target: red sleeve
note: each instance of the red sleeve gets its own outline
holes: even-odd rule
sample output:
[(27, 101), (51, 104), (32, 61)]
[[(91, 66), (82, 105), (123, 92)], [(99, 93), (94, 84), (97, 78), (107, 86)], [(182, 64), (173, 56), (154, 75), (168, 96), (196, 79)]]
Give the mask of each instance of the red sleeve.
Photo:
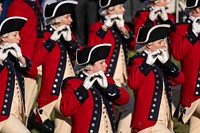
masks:
[[(120, 87), (119, 86), (120, 93), (120, 97), (113, 101), (114, 104), (118, 106), (120, 106), (124, 105), (128, 103), (130, 99), (130, 97), (128, 93), (124, 88)], [(115, 84), (114, 80), (110, 77), (107, 77), (108, 82), (112, 84)]]
[(82, 80), (77, 78), (71, 78), (73, 79), (67, 78), (63, 83), (64, 85), (62, 87), (62, 96), (60, 104), (60, 109), (62, 113), (66, 116), (70, 116), (74, 114), (81, 106), (82, 105), (80, 101), (78, 100), (76, 95), (75, 92), (75, 91), (79, 89), (82, 83)]
[(128, 80), (128, 84), (131, 89), (136, 90), (142, 86), (145, 82), (146, 76), (149, 74), (150, 70), (151, 70), (149, 65), (145, 63), (144, 59), (142, 58), (137, 57), (135, 58), (134, 58), (132, 62), (132, 66), (128, 69), (130, 69), (129, 71)]
[(170, 34), (171, 40), (171, 45), (172, 53), (174, 57), (176, 60), (180, 60), (184, 58), (187, 54), (193, 47), (192, 43), (189, 41), (186, 35), (188, 30), (187, 31), (188, 26), (185, 24), (183, 25), (178, 25), (176, 26), (176, 30), (175, 32), (171, 32)]

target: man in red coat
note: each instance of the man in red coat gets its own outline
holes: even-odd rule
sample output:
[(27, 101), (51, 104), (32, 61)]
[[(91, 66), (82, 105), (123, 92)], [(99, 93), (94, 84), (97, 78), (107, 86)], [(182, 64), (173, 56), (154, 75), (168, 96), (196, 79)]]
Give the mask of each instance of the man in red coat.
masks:
[(171, 44), (172, 49), (172, 53), (175, 59), (179, 60), (181, 64), (181, 68), (185, 76), (185, 81), (182, 86), (181, 91), (181, 97), (180, 102), (182, 107), (181, 114), (181, 119), (183, 123), (187, 123), (187, 122), (190, 118), (190, 125), (189, 129), (190, 133), (195, 133), (200, 132), (200, 127), (199, 129), (200, 121), (200, 88), (200, 53), (199, 55), (200, 47), (200, 23), (199, 25), (200, 19), (200, 1), (198, 0), (187, 0), (186, 3), (186, 11), (189, 15), (189, 17), (187, 21), (187, 23), (183, 23), (176, 26), (176, 31), (171, 33), (171, 38), (172, 46)]
[(62, 95), (60, 107), (62, 113), (66, 116), (71, 116), (72, 122), (72, 133), (107, 133), (115, 133), (115, 126), (113, 110), (113, 106), (116, 105), (120, 106), (128, 103), (130, 98), (129, 95), (124, 88), (117, 86), (112, 78), (105, 75), (107, 65), (106, 62), (106, 58), (110, 51), (111, 44), (99, 44), (99, 45), (87, 47), (77, 51), (77, 60), (76, 58), (77, 63), (81, 68), (77, 77), (70, 77), (66, 78), (63, 82), (62, 91)]
[[(143, 10), (137, 11), (137, 12), (134, 18), (134, 34), (135, 38), (137, 36), (139, 28), (142, 26), (148, 26), (150, 27), (154, 25), (161, 24), (173, 24), (174, 22), (174, 16), (172, 14), (168, 14), (167, 12), (167, 8), (168, 2), (167, 0), (148, 0), (149, 2), (149, 3)], [(134, 45), (136, 45), (136, 38), (134, 40)]]
[[(134, 18), (134, 34), (135, 38), (134, 41), (134, 45), (136, 45), (136, 37), (138, 33), (139, 28), (142, 26), (149, 26), (149, 27), (160, 24), (169, 24), (171, 25), (171, 29), (174, 30), (174, 23), (175, 19), (173, 15), (168, 13), (167, 12), (167, 7), (169, 4), (168, 0), (148, 0), (149, 4), (142, 10), (137, 11), (137, 12)], [(179, 102), (180, 90), (181, 89), (173, 89), (173, 91), (172, 92), (175, 97), (173, 100), (172, 111), (174, 115), (174, 113), (177, 107)], [(165, 48), (167, 49), (169, 56), (171, 56), (169, 47), (170, 43), (165, 43), (167, 44)], [(169, 41), (168, 38), (167, 40)]]
[(24, 78), (23, 74), (30, 77), (35, 78), (37, 75), (37, 68), (33, 66), (29, 59), (22, 55), (21, 50), (18, 44), (19, 44), (19, 40), (21, 39), (19, 35), (19, 30), (23, 27), (27, 20), (26, 18), (17, 16), (12, 16), (14, 17), (5, 18), (7, 19), (3, 20), (0, 26), (0, 41), (1, 39), (0, 48), (0, 81), (1, 87), (0, 92), (1, 90), (0, 97), (0, 132), (7, 133), (14, 133), (17, 131), (16, 130), (21, 133), (27, 133), (31, 132), (27, 129), (25, 124), (26, 120), (26, 116), (24, 102), (24, 86), (23, 82)]
[[(44, 14), (47, 24), (46, 29), (44, 33), (44, 38), (40, 41), (35, 49), (35, 52), (32, 57), (32, 61), (37, 65), (42, 65), (42, 79), (41, 86), (37, 101), (38, 105), (36, 111), (35, 119), (36, 123), (36, 126), (45, 130), (45, 132), (56, 132), (60, 133), (70, 131), (70, 129), (66, 129), (69, 124), (63, 119), (63, 123), (67, 123), (64, 126), (57, 127), (61, 124), (55, 125), (58, 131), (54, 131), (54, 125), (50, 120), (50, 116), (54, 108), (58, 107), (54, 116), (61, 119), (60, 111), (59, 107), (60, 103), (59, 98), (62, 81), (65, 78), (69, 76), (75, 76), (73, 67), (75, 59), (75, 55), (76, 51), (79, 47), (77, 41), (71, 31), (70, 27), (73, 20), (71, 15), (75, 8), (78, 2), (73, 0), (68, 0), (66, 1), (62, 1), (51, 3), (46, 4), (44, 10)], [(43, 45), (45, 45), (48, 49), (49, 53), (46, 57), (46, 50)]]
[[(128, 89), (127, 84), (127, 66), (128, 52), (128, 48), (133, 46), (133, 34), (131, 30), (129, 28), (124, 22), (124, 15), (125, 9), (123, 3), (127, 0), (99, 0), (100, 9), (99, 10), (100, 14), (103, 18), (101, 20), (91, 25), (90, 29), (89, 40), (88, 45), (91, 46), (97, 45), (103, 43), (110, 43), (111, 45), (111, 49), (109, 54), (107, 58), (106, 57), (106, 62), (108, 65), (107, 71), (107, 75), (112, 76), (115, 81), (115, 82), (118, 86), (122, 86)], [(133, 109), (133, 98), (131, 95), (131, 99), (130, 101), (127, 105), (123, 106), (117, 107), (115, 112), (116, 116), (117, 117), (115, 118), (119, 120), (117, 127), (118, 125), (118, 131), (116, 132), (120, 132), (127, 133), (131, 131), (130, 126), (131, 117)]]
[(173, 133), (173, 126), (171, 108), (171, 86), (180, 84), (184, 82), (184, 77), (183, 73), (179, 70), (177, 66), (171, 62), (165, 49), (166, 37), (167, 37), (169, 33), (169, 29), (170, 25), (163, 24), (150, 27), (141, 27), (138, 34), (137, 40), (136, 51), (139, 53), (133, 59), (131, 63), (130, 74), (129, 72), (128, 83), (129, 87), (133, 90), (135, 98), (135, 102), (131, 125), (132, 129), (132, 133)]
[[(43, 38), (43, 29), (44, 31), (43, 17), (40, 6), (38, 0), (13, 0), (10, 4), (7, 11), (7, 15), (8, 17), (13, 16), (20, 16), (24, 17), (28, 19), (26, 24), (24, 26), (19, 32), (19, 33), (21, 37), (20, 43), (21, 45), (20, 46), (23, 55), (30, 59), (31, 58), (33, 53), (34, 53), (34, 49), (38, 40), (38, 39)], [(29, 116), (31, 110), (37, 94), (37, 84), (35, 79), (27, 78), (26, 77), (24, 82), (25, 84), (25, 101), (27, 117)]]

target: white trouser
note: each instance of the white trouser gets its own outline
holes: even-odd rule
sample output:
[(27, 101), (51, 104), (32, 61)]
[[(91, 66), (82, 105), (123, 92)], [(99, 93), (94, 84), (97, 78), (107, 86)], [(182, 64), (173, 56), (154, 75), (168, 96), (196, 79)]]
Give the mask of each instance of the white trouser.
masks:
[(10, 115), (8, 119), (7, 119), (0, 132), (3, 133), (17, 133), (15, 132), (20, 133), (30, 133), (30, 132), (26, 127), (19, 119), (12, 115)]

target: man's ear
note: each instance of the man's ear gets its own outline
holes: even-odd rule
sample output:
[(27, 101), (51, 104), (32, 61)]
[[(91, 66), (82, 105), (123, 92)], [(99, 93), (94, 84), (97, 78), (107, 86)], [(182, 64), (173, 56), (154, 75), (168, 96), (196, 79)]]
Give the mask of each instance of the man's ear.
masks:
[(7, 37), (1, 37), (2, 42), (7, 42)]
[(90, 71), (92, 66), (93, 65), (87, 65), (85, 68), (85, 70)]
[(111, 6), (113, 7), (109, 7), (107, 10), (108, 15), (109, 14), (113, 14), (113, 13), (115, 6)]
[(146, 46), (147, 49), (151, 49), (152, 46), (151, 43), (148, 43)]

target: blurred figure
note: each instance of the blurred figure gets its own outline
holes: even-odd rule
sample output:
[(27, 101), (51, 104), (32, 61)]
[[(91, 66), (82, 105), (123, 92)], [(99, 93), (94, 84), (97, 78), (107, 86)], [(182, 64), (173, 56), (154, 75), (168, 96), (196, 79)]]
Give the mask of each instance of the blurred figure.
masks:
[[(134, 46), (133, 45), (133, 34), (129, 27), (124, 23), (124, 14), (125, 10), (124, 5), (123, 5), (126, 0), (99, 0), (100, 10), (99, 8), (99, 13), (102, 17), (100, 21), (94, 23), (90, 28), (90, 32), (88, 44), (90, 46), (97, 45), (103, 43), (110, 43), (111, 45), (111, 49), (109, 55), (106, 60), (106, 62), (108, 65), (107, 71), (107, 75), (113, 77), (113, 78), (118, 86), (128, 89), (127, 84), (127, 69), (128, 47)], [(117, 106), (115, 111), (116, 119), (115, 117), (116, 121), (117, 132), (119, 132), (126, 133), (131, 132), (130, 125), (131, 119), (131, 115), (133, 111), (133, 97), (131, 97), (129, 103), (126, 105), (118, 107)]]
[(180, 98), (181, 109), (180, 122), (181, 120), (184, 124), (187, 123), (189, 119), (190, 121), (189, 128), (189, 132), (192, 133), (196, 133), (200, 132), (200, 127), (199, 129), (200, 121), (200, 62), (199, 64), (200, 58), (200, 53), (199, 55), (200, 47), (200, 38), (199, 40), (200, 34), (200, 0), (187, 0), (186, 3), (186, 12), (188, 13), (189, 17), (187, 21), (186, 22), (188, 23), (183, 23), (176, 26), (176, 31), (172, 32), (171, 35), (171, 43), (172, 53), (175, 59), (180, 61), (181, 65), (181, 68), (185, 76), (185, 81), (182, 85), (181, 92), (181, 100)]
[[(54, 131), (54, 123), (50, 119), (50, 115), (56, 106), (55, 123), (58, 117), (56, 116), (59, 115), (59, 118), (62, 119), (62, 115), (58, 113), (60, 113), (60, 103), (59, 98), (62, 81), (65, 78), (69, 76), (75, 76), (73, 67), (75, 59), (75, 53), (79, 46), (74, 36), (71, 31), (70, 27), (73, 20), (71, 16), (78, 2), (73, 0), (67, 0), (63, 1), (51, 3), (47, 3), (44, 9), (44, 15), (47, 22), (46, 30), (44, 34), (44, 38), (38, 44), (33, 55), (32, 60), (37, 66), (42, 64), (42, 81), (40, 90), (37, 101), (38, 104), (34, 120), (37, 127), (45, 131), (45, 133), (51, 132), (56, 132), (60, 133), (63, 132), (70, 131), (71, 126), (69, 125), (70, 119), (66, 122), (63, 118), (63, 123), (67, 123), (64, 125), (60, 125), (60, 123), (56, 123), (56, 131)], [(49, 51), (49, 55), (43, 55), (48, 51)], [(47, 47), (44, 49), (44, 45)]]
[(3, 12), (2, 10), (0, 14), (0, 19), (2, 20), (6, 18), (6, 15), (9, 4), (13, 1), (11, 0), (0, 0), (0, 5), (2, 3)]
[(5, 0), (0, 0), (0, 17), (3, 10), (2, 4), (4, 1)]
[(106, 59), (109, 54), (111, 44), (99, 44), (99, 45), (87, 47), (77, 51), (77, 63), (81, 68), (78, 76), (70, 77), (66, 78), (63, 82), (62, 91), (62, 95), (60, 107), (62, 113), (66, 116), (71, 116), (72, 122), (72, 133), (116, 133), (115, 127), (113, 110), (113, 106), (116, 105), (118, 106), (126, 104), (129, 102), (129, 94), (121, 87), (117, 86), (112, 78), (105, 75), (107, 65), (106, 63)]
[(133, 114), (131, 128), (132, 126), (132, 133), (173, 133), (173, 127), (171, 107), (171, 97), (172, 99), (171, 90), (171, 86), (182, 84), (184, 81), (184, 77), (183, 73), (179, 70), (177, 66), (171, 62), (166, 50), (165, 52), (165, 44), (166, 38), (169, 34), (170, 25), (162, 24), (151, 27), (141, 27), (138, 32), (136, 50), (138, 53), (138, 55), (134, 56), (132, 61), (129, 75), (128, 82), (129, 87), (133, 90), (135, 98), (135, 104)]
[[(136, 38), (139, 28), (143, 26), (150, 27), (151, 27), (158, 24), (168, 24), (173, 25), (174, 21), (174, 16), (171, 14), (167, 13), (168, 0), (148, 0), (149, 2), (149, 3), (144, 9), (137, 12), (134, 18), (134, 35)], [(136, 45), (136, 39), (135, 37), (134, 45)]]
[(175, 21), (176, 19), (176, 23), (182, 23), (186, 21), (187, 15), (185, 11), (186, 4), (186, 0), (178, 0), (178, 2), (175, 0), (169, 0), (169, 4), (168, 7), (167, 12), (174, 15), (176, 17)]
[[(24, 17), (28, 19), (26, 24), (24, 26), (19, 32), (19, 33), (21, 37), (20, 44), (22, 45), (20, 46), (23, 55), (30, 59), (31, 58), (33, 53), (34, 53), (34, 49), (36, 46), (38, 40), (44, 37), (43, 35), (44, 29), (43, 16), (41, 10), (41, 8), (37, 0), (13, 0), (10, 4), (7, 11), (7, 15), (8, 17), (13, 16), (20, 16)], [(29, 115), (33, 106), (33, 104), (36, 98), (38, 85), (37, 87), (37, 81), (34, 79), (29, 78), (25, 78), (25, 100), (26, 112), (26, 116), (29, 117)]]
[(124, 7), (126, 10), (124, 14), (124, 19), (126, 23), (130, 28), (132, 31), (134, 26), (133, 20), (135, 15), (137, 11), (143, 9), (145, 6), (146, 4), (147, 3), (142, 0), (126, 0), (125, 4), (124, 2)]
[(89, 34), (89, 29), (92, 24), (97, 21), (99, 17), (98, 10), (98, 0), (78, 0), (79, 4), (78, 4), (76, 9), (75, 10), (75, 20), (76, 20), (74, 24), (75, 31), (78, 42), (83, 45), (87, 45)]
[(26, 18), (17, 16), (13, 16), (6, 19), (1, 22), (0, 27), (0, 82), (1, 86), (0, 101), (0, 111), (1, 109), (0, 118), (0, 132), (5, 133), (16, 133), (16, 131), (22, 133), (30, 133), (30, 131), (26, 128), (25, 124), (26, 120), (26, 116), (24, 102), (24, 76), (21, 74), (35, 78), (37, 75), (37, 71), (36, 67), (33, 67), (29, 59), (28, 58), (23, 56), (21, 52), (21, 50), (19, 46), (20, 39), (19, 30), (23, 27), (27, 20)]

